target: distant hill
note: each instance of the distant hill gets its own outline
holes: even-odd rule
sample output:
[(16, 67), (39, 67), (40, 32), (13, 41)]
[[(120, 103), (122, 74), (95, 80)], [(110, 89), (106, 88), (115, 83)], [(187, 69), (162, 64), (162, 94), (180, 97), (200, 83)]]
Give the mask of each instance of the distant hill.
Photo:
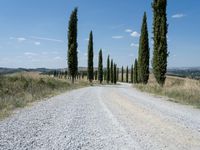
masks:
[[(194, 79), (200, 79), (200, 67), (185, 67), (181, 68), (169, 68), (167, 74), (173, 76), (186, 77)], [(21, 72), (38, 72), (45, 73), (54, 72), (55, 70), (58, 71), (64, 71), (68, 69), (64, 68), (55, 69), (41, 68), (32, 69), (22, 68), (0, 68), (0, 74), (4, 75), (5, 74), (9, 74)], [(79, 71), (87, 71), (87, 67), (79, 67)], [(97, 70), (97, 68), (94, 68), (94, 70)], [(151, 69), (150, 69), (151, 71), (153, 70)]]
[(194, 79), (200, 79), (200, 67), (184, 67), (182, 68), (172, 68), (168, 69), (168, 73), (167, 74), (169, 75), (182, 77), (186, 77)]

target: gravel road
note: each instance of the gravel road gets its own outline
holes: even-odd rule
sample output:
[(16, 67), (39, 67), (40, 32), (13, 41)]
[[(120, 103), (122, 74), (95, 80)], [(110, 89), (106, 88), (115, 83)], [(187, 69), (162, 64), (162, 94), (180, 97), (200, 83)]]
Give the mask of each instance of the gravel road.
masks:
[(69, 150), (87, 149), (96, 150), (102, 149), (109, 150), (167, 150), (200, 150), (200, 110), (191, 107), (178, 104), (165, 100), (167, 99), (152, 96), (138, 91), (127, 84), (111, 86), (96, 86), (84, 88), (65, 93), (47, 100), (35, 103), (31, 106), (15, 111), (14, 115), (1, 121), (0, 122), (0, 150), (14, 149), (18, 150), (29, 149), (44, 149), (49, 150), (53, 149), (60, 150), (64, 149)]

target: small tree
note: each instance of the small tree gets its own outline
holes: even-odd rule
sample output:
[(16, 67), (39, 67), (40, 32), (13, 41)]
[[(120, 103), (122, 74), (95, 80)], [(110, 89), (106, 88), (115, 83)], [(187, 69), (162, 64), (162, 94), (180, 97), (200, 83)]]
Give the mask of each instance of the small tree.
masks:
[(94, 78), (94, 74), (92, 73), (94, 73), (93, 64), (93, 35), (91, 30), (89, 38), (88, 51), (88, 79), (90, 82), (91, 83), (92, 82)]
[(124, 76), (123, 78), (124, 74), (124, 69), (122, 65), (121, 74), (121, 82), (124, 82)]
[(106, 78), (108, 85), (110, 81), (110, 57), (109, 59), (110, 56), (108, 54), (107, 63), (107, 69), (106, 74), (107, 72), (107, 78)]
[(134, 70), (134, 76), (133, 74), (134, 79), (133, 81), (136, 85), (138, 82), (138, 66), (137, 59), (135, 59)]
[(98, 79), (100, 83), (101, 84), (103, 80), (103, 63), (102, 50), (100, 50), (99, 53), (99, 57), (98, 70)]
[(126, 72), (126, 81), (128, 84), (129, 80), (129, 72), (128, 67), (127, 65)]
[(71, 16), (70, 17), (68, 29), (68, 66), (69, 72), (72, 78), (72, 82), (74, 85), (74, 81), (78, 71), (78, 59), (77, 52), (78, 54), (77, 49), (78, 46), (77, 41), (77, 21), (78, 23), (77, 13), (78, 9), (76, 7), (72, 12)]
[(113, 60), (111, 60), (111, 66), (110, 73), (111, 79), (111, 83), (113, 83), (113, 74), (114, 76), (113, 71)]
[(132, 64), (131, 67), (131, 83), (133, 83), (133, 78), (134, 74), (133, 76), (134, 72), (134, 68)]

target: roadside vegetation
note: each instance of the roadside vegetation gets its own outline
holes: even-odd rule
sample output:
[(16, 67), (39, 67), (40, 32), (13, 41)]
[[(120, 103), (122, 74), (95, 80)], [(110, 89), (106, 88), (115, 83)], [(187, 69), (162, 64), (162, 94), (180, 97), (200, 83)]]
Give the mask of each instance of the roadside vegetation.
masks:
[(134, 86), (142, 91), (152, 93), (158, 95), (165, 96), (169, 97), (169, 100), (179, 103), (188, 105), (192, 105), (196, 107), (200, 108), (200, 81), (186, 78), (182, 78), (178, 77), (167, 76), (166, 81), (163, 87), (159, 86), (159, 84), (158, 84), (152, 74), (150, 77), (149, 81), (147, 85), (141, 84), (137, 84)]
[(4, 117), (8, 116), (11, 111), (17, 108), (23, 107), (32, 102), (46, 98), (51, 97), (65, 91), (86, 86), (87, 86), (87, 83), (83, 80), (78, 80), (73, 84), (68, 80), (51, 77), (44, 75), (39, 75), (39, 73), (19, 73), (12, 75), (0, 76), (0, 119)]

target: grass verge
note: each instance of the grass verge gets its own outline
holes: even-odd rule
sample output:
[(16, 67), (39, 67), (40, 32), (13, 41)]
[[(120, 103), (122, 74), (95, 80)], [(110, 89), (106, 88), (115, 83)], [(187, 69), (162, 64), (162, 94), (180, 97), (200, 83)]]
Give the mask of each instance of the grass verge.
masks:
[(51, 97), (66, 91), (83, 87), (88, 86), (88, 83), (84, 81), (78, 81), (73, 85), (69, 82), (71, 81), (57, 79), (46, 76), (42, 76), (38, 74), (30, 73), (25, 73), (21, 74), (18, 74), (6, 76), (0, 76), (0, 119), (1, 119), (8, 116), (14, 109), (23, 107), (32, 102), (46, 98)]
[(165, 83), (164, 87), (160, 87), (156, 82), (153, 76), (151, 74), (149, 81), (150, 82), (146, 85), (142, 85), (142, 84), (135, 85), (135, 87), (142, 91), (152, 93), (154, 94), (168, 97), (170, 101), (171, 101), (183, 104), (195, 106), (195, 107), (200, 108), (200, 81), (196, 80), (189, 79), (185, 78), (173, 77), (168, 76)]

